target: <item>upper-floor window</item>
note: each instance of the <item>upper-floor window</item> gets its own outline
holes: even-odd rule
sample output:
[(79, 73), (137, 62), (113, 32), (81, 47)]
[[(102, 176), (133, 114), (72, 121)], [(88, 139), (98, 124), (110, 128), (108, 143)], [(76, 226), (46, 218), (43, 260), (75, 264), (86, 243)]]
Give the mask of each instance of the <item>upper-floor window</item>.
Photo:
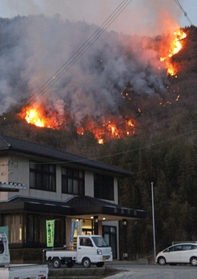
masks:
[(94, 197), (97, 198), (109, 200), (114, 200), (114, 180), (112, 176), (103, 175), (99, 174), (94, 174)]
[(30, 162), (30, 188), (32, 189), (36, 189), (50, 191), (55, 192), (56, 190), (56, 166), (52, 164), (46, 164), (40, 163)]
[(84, 195), (84, 172), (81, 170), (80, 170), (69, 168), (62, 167), (62, 193), (80, 195)]

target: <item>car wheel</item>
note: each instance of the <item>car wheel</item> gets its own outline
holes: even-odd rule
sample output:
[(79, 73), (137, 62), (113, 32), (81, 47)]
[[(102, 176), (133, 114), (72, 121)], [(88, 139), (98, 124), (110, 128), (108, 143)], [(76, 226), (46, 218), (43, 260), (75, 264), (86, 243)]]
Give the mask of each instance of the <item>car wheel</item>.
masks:
[(95, 266), (99, 267), (103, 267), (104, 266), (104, 262), (99, 262), (95, 264), (97, 265)]
[(52, 262), (53, 267), (56, 268), (60, 268), (61, 266), (61, 260), (58, 258), (54, 258)]
[(159, 257), (158, 259), (158, 263), (161, 265), (165, 265), (166, 263), (166, 259), (163, 257)]
[(87, 257), (83, 259), (82, 263), (83, 267), (88, 268), (91, 266), (91, 262), (89, 258), (87, 258)]
[(192, 257), (190, 260), (191, 265), (193, 266), (197, 266), (197, 257)]

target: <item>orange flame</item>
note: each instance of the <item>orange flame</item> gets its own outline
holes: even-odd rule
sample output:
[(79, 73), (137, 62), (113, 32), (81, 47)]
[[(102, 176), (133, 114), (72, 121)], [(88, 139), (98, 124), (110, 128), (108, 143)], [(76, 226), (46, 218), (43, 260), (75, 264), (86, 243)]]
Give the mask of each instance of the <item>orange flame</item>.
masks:
[[(114, 139), (129, 136), (135, 133), (135, 126), (134, 121), (128, 118), (122, 119), (113, 117), (113, 119), (106, 121), (102, 123), (97, 123), (92, 119), (87, 122), (84, 127), (80, 126), (76, 131), (78, 134), (83, 135), (87, 132), (91, 132), (99, 144), (103, 144), (110, 139)], [(23, 108), (19, 116), (27, 121), (27, 123), (35, 125), (35, 126), (56, 129), (62, 129), (61, 124), (59, 120), (56, 112), (48, 112), (45, 107), (40, 105), (41, 106), (30, 106)], [(65, 123), (65, 119), (60, 120)]]
[(115, 139), (124, 137), (129, 136), (135, 133), (135, 126), (132, 120), (125, 120), (121, 123), (120, 124), (120, 120), (115, 120), (114, 118), (112, 122), (111, 120), (105, 122), (99, 126), (96, 124), (92, 123), (88, 123), (86, 129), (81, 127), (77, 129), (77, 133), (83, 135), (85, 134), (85, 130), (86, 130), (92, 133), (99, 144), (103, 144), (107, 141), (113, 139)]
[(167, 73), (172, 76), (174, 76), (176, 73), (176, 71), (170, 59), (173, 55), (177, 54), (182, 48), (182, 44), (181, 40), (183, 40), (187, 36), (185, 32), (184, 32), (180, 29), (175, 32), (174, 33), (174, 38), (171, 44), (169, 50), (168, 48), (168, 52), (166, 56), (160, 58), (160, 61), (165, 61), (167, 69)]
[(47, 112), (43, 105), (42, 107), (41, 105), (39, 106), (29, 106), (22, 109), (21, 113), (19, 113), (19, 116), (27, 121), (27, 123), (32, 124), (38, 127), (42, 127), (56, 129), (61, 125), (61, 121), (60, 121), (56, 112), (55, 111), (53, 112), (47, 113)]
[(45, 122), (44, 120), (40, 115), (40, 114), (36, 109), (32, 108), (26, 111), (26, 115), (25, 118), (27, 122), (35, 125), (39, 127), (43, 127), (45, 126)]

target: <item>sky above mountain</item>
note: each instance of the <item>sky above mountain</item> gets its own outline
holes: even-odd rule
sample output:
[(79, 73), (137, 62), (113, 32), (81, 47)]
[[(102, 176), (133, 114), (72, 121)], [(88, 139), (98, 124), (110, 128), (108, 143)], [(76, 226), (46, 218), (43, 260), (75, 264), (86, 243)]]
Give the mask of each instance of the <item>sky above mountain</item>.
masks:
[[(154, 35), (162, 33), (167, 29), (172, 27), (176, 28), (178, 25), (182, 27), (190, 26), (190, 24), (197, 25), (197, 19), (196, 15), (197, 7), (197, 1), (191, 0), (178, 0), (180, 1), (166, 0), (159, 1), (157, 0), (131, 0), (133, 1), (125, 0), (126, 1), (118, 0), (71, 0), (0, 0), (0, 4), (1, 8), (0, 13), (0, 17), (14, 17), (18, 15), (23, 16), (43, 14), (49, 16), (59, 15), (63, 20), (67, 19), (73, 21), (83, 21), (101, 26), (104, 21), (113, 13), (116, 8), (126, 6), (117, 17), (115, 16), (113, 21), (107, 30), (112, 30), (129, 34), (133, 34), (135, 33), (143, 35), (145, 34), (150, 35)], [(188, 15), (184, 16), (183, 9)], [(180, 3), (181, 7), (177, 4)]]

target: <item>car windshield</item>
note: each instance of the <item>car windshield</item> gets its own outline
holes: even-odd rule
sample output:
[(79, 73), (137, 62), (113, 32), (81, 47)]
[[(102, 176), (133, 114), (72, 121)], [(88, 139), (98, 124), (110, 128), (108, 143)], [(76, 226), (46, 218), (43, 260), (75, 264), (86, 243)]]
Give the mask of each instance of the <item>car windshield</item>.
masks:
[(179, 245), (176, 245), (169, 247), (162, 251), (165, 252), (170, 252), (185, 251), (195, 249), (197, 249), (197, 245), (193, 244), (183, 244)]
[(109, 247), (109, 246), (106, 241), (105, 241), (103, 237), (92, 237), (92, 238), (94, 242), (97, 247)]

